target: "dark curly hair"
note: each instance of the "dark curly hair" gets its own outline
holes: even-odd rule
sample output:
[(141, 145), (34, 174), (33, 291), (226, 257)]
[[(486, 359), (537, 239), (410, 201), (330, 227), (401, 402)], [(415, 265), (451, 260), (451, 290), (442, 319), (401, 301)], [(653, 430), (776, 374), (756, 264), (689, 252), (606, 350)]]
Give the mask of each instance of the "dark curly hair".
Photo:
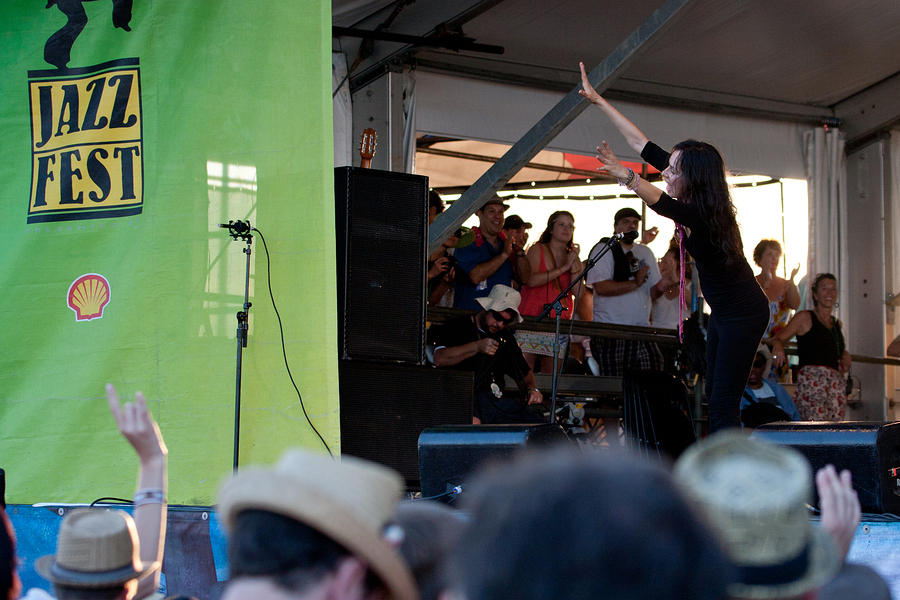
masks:
[(761, 263), (762, 257), (766, 250), (773, 249), (777, 251), (779, 255), (783, 253), (781, 245), (777, 240), (767, 239), (763, 239), (755, 246), (753, 253), (753, 260), (758, 266), (762, 266)]
[(694, 140), (686, 140), (673, 147), (673, 152), (680, 151), (679, 167), (682, 174), (684, 190), (682, 199), (697, 206), (701, 217), (709, 228), (710, 243), (724, 251), (727, 262), (731, 263), (743, 256), (743, 246), (736, 219), (736, 212), (728, 189), (723, 158), (716, 148), (707, 143)]

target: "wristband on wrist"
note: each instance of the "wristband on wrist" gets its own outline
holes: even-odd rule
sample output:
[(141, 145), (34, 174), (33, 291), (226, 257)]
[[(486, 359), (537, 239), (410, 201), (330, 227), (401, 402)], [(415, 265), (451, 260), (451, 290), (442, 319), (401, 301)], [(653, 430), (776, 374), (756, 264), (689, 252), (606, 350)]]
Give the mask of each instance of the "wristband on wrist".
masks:
[(137, 491), (134, 496), (133, 501), (134, 508), (147, 504), (166, 504), (166, 498), (164, 492), (161, 488), (144, 488)]

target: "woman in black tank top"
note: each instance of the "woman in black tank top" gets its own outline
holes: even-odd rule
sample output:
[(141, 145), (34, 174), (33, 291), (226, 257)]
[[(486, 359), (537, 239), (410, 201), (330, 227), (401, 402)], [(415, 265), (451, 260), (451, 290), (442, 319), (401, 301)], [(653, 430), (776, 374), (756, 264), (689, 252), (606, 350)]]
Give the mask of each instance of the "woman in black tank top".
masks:
[(846, 404), (845, 385), (845, 374), (850, 370), (851, 358), (846, 348), (840, 321), (832, 315), (837, 299), (837, 280), (830, 272), (816, 275), (812, 288), (812, 295), (815, 306), (813, 310), (798, 312), (783, 330), (772, 338), (773, 357), (779, 366), (786, 362), (784, 344), (796, 334), (800, 367), (798, 376), (795, 402), (803, 420), (818, 421), (844, 421)]

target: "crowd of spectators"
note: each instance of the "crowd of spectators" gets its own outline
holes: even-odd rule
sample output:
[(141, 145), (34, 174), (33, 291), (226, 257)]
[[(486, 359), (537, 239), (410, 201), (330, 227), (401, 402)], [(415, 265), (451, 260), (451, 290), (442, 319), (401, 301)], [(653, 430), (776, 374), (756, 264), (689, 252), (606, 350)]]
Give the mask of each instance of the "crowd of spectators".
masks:
[[(508, 205), (497, 195), (476, 212), (480, 224), (472, 229), (460, 228), (429, 258), (429, 304), (480, 310), (478, 299), (487, 296), (495, 285), (509, 286), (521, 293), (520, 315), (536, 316), (590, 264), (588, 258), (596, 260), (582, 281), (563, 300), (562, 319), (579, 319), (608, 324), (675, 330), (690, 316), (692, 291), (703, 296), (692, 275), (691, 257), (684, 252), (675, 236), (659, 260), (647, 245), (656, 238), (657, 228), (647, 228), (638, 236), (642, 216), (629, 206), (615, 212), (611, 234), (626, 235), (613, 244), (598, 243), (585, 257), (573, 240), (575, 217), (567, 211), (552, 212), (540, 237), (528, 246), (530, 224), (517, 215), (506, 215)], [(786, 414), (790, 420), (838, 420), (845, 419), (850, 362), (840, 321), (830, 314), (836, 305), (837, 282), (832, 274), (818, 274), (808, 287), (813, 310), (800, 310), (804, 290), (794, 282), (800, 267), (796, 264), (787, 279), (778, 275), (783, 250), (777, 240), (762, 239), (753, 250), (753, 260), (761, 269), (756, 279), (769, 301), (770, 320), (761, 341), (765, 347), (765, 383), (757, 381), (752, 373), (740, 409), (753, 408), (745, 421), (760, 424)], [(554, 369), (583, 374), (621, 376), (629, 370), (642, 369), (673, 371), (678, 367), (674, 350), (649, 341), (610, 336), (555, 335), (518, 327), (514, 335), (531, 373), (550, 373)], [(439, 194), (430, 192), (430, 220), (444, 209)], [(796, 338), (798, 349), (792, 366), (784, 345)], [(889, 347), (888, 354), (900, 355), (900, 340)], [(785, 394), (798, 399), (789, 405), (784, 399)], [(554, 364), (551, 359), (556, 351), (559, 360)], [(759, 404), (780, 408), (781, 413)]]
[[(337, 459), (305, 449), (288, 449), (274, 465), (244, 467), (225, 479), (218, 495), (217, 516), (227, 532), (228, 580), (211, 593), (226, 600), (348, 599), (455, 600), (586, 598), (701, 600), (768, 598), (773, 600), (890, 599), (888, 583), (871, 567), (846, 561), (862, 516), (850, 473), (827, 466), (813, 476), (808, 461), (796, 451), (731, 430), (717, 433), (689, 447), (672, 466), (622, 449), (603, 450), (571, 444), (535, 448), (486, 463), (463, 483), (457, 504), (405, 497), (402, 477), (388, 467), (348, 456)], [(110, 385), (107, 398), (118, 427), (137, 453), (140, 466), (133, 513), (105, 508), (70, 509), (61, 523), (55, 553), (38, 559), (35, 566), (61, 600), (158, 598), (166, 524), (166, 446), (142, 396), (122, 406)], [(19, 598), (15, 536), (4, 511), (0, 511), (0, 584), (7, 599)], [(807, 508), (814, 484), (818, 492), (820, 516), (816, 525)], [(46, 592), (33, 588), (24, 597), (30, 600), (52, 598)], [(516, 318), (515, 309), (495, 304), (498, 313)], [(516, 302), (494, 292), (485, 302)]]

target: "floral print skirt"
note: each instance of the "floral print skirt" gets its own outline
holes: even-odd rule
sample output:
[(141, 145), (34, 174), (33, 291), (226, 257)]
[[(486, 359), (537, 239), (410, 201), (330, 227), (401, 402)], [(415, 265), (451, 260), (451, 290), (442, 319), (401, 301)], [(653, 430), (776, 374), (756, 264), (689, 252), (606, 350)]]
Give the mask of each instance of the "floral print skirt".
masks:
[(845, 391), (846, 381), (843, 375), (836, 370), (826, 366), (816, 366), (806, 365), (799, 370), (795, 403), (799, 412), (801, 419), (805, 421), (841, 421), (845, 419), (846, 399)]

